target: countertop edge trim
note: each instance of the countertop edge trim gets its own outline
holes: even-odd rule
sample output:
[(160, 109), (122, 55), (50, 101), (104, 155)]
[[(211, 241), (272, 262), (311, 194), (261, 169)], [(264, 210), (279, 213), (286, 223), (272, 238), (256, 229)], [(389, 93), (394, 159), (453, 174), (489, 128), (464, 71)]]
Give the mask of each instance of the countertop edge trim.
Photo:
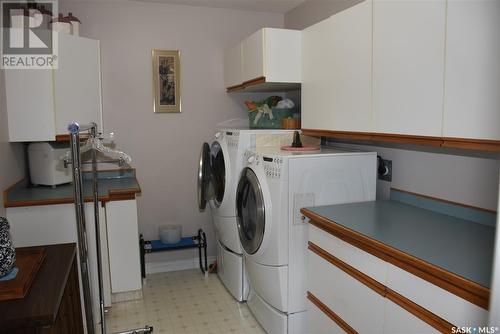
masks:
[(355, 231), (345, 227), (329, 219), (315, 213), (307, 209), (303, 208), (300, 212), (310, 219), (309, 223), (339, 238), (344, 241), (400, 268), (463, 299), (468, 301), (486, 310), (489, 310), (489, 289), (479, 284), (420, 259)]
[[(36, 200), (18, 201), (8, 201), (7, 198), (6, 193), (4, 193), (4, 207), (7, 208), (50, 205), (65, 204), (74, 203), (74, 198), (72, 197), (49, 199)], [(108, 194), (104, 196), (99, 196), (99, 202), (105, 202), (123, 200), (134, 199), (136, 194), (142, 193), (140, 188), (131, 188), (129, 189), (116, 189), (108, 191)], [(84, 198), (84, 202), (92, 202), (93, 198), (88, 196)]]

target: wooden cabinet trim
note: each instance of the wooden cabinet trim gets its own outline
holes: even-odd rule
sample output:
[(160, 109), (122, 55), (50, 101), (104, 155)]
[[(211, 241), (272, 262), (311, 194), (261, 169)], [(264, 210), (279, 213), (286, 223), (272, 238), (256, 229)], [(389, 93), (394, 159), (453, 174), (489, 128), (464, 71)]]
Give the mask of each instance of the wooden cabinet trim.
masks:
[(323, 303), (315, 296), (310, 292), (308, 290), (307, 294), (307, 298), (320, 310), (340, 327), (348, 334), (358, 334), (358, 332), (356, 331), (334, 312)]
[(241, 84), (233, 86), (228, 87), (226, 88), (226, 92), (233, 92), (242, 91), (249, 87), (261, 84), (266, 83), (266, 77), (262, 76), (249, 80), (245, 81)]
[(457, 138), (407, 135), (364, 132), (336, 131), (316, 129), (301, 129), (304, 135), (320, 137), (327, 137), (348, 140), (355, 140), (381, 142), (387, 142), (404, 144), (421, 145), (439, 147), (454, 148), (470, 150), (477, 150), (491, 152), (500, 152), (500, 141), (496, 140), (489, 140), (462, 138)]
[(434, 328), (442, 333), (451, 333), (453, 327), (456, 327), (450, 323), (398, 293), (344, 262), (312, 242), (310, 240), (308, 244), (308, 249), (357, 280), (383, 297), (387, 298), (399, 306)]
[[(60, 142), (69, 142), (70, 140), (70, 135), (68, 134), (59, 134), (55, 136), (55, 141)], [(86, 133), (83, 133), (79, 135), (80, 139), (80, 141), (87, 140), (90, 136), (90, 135)]]
[(489, 289), (467, 279), (436, 266), (375, 240), (340, 225), (307, 209), (301, 209), (301, 213), (310, 219), (309, 223), (342, 240), (406, 271), (453, 294), (474, 304), (486, 310), (489, 308), (489, 299), (490, 291)]

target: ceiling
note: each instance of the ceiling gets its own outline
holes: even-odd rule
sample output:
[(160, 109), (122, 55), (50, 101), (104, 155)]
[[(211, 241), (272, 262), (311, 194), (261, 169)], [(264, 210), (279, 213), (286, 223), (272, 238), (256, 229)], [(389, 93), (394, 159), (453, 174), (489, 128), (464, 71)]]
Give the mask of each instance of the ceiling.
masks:
[(143, 2), (150, 2), (165, 3), (185, 5), (233, 9), (263, 12), (271, 12), (284, 14), (307, 0), (136, 0)]

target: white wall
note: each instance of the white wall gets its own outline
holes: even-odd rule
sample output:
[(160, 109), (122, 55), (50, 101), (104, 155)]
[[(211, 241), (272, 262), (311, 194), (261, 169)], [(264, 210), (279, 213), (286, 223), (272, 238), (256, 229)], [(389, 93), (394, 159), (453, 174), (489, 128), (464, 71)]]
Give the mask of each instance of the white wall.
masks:
[[(245, 96), (226, 95), (223, 80), (223, 50), (262, 27), (283, 27), (283, 15), (200, 7), (126, 1), (114, 2), (84, 2), (60, 1), (60, 10), (65, 13), (70, 11), (82, 21), (82, 36), (99, 39), (101, 43), (103, 106), (104, 126), (107, 131), (116, 131), (118, 147), (131, 155), (143, 193), (138, 199), (139, 227), (146, 239), (157, 238), (158, 225), (173, 222), (181, 224), (185, 235), (193, 235), (200, 226), (208, 232), (210, 250), (208, 255), (215, 255), (213, 231), (208, 212), (199, 213), (197, 205), (196, 181), (198, 158), (202, 142), (210, 139), (214, 132), (215, 125), (224, 120), (237, 117), (246, 117), (243, 101)], [(168, 50), (181, 50), (181, 77), (182, 114), (154, 114), (152, 104), (152, 75), (151, 52), (153, 48)], [(153, 261), (177, 260), (195, 256), (194, 250), (153, 254), (146, 260)]]
[(5, 211), (3, 203), (3, 191), (8, 187), (19, 180), (24, 177), (24, 161), (23, 148), (22, 144), (17, 143), (15, 144), (8, 143), (8, 129), (6, 103), (5, 90), (5, 83), (4, 70), (0, 70), (0, 216), (5, 216)]
[(364, 0), (307, 0), (285, 14), (285, 28), (301, 30), (325, 19)]
[(393, 168), (392, 183), (378, 182), (378, 194), (383, 193), (383, 187), (391, 187), (464, 204), (497, 211), (498, 189), (500, 160), (497, 154), (481, 154), (470, 152), (452, 151), (453, 155), (444, 150), (421, 147), (412, 149), (340, 143), (332, 143), (336, 145), (373, 151), (375, 151), (385, 159), (392, 160)]

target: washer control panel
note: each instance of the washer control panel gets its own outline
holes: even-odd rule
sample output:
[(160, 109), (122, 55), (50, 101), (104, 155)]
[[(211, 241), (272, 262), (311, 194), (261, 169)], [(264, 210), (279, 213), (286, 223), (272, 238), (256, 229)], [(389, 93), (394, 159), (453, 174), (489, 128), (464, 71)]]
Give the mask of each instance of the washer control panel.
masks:
[(281, 177), (281, 173), (283, 161), (282, 157), (276, 156), (277, 157), (263, 156), (262, 159), (263, 168), (266, 175), (266, 177), (279, 179)]

